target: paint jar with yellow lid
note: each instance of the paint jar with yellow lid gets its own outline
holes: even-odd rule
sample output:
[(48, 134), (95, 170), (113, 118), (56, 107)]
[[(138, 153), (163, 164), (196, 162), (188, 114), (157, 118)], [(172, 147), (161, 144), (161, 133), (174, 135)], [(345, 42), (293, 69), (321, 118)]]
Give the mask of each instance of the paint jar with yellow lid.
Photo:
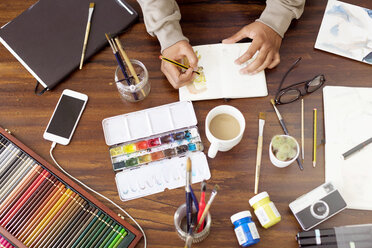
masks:
[(254, 212), (256, 215), (261, 225), (266, 229), (276, 224), (281, 221), (281, 216), (278, 211), (273, 202), (271, 201), (267, 192), (263, 192), (259, 194), (258, 194), (250, 199), (249, 204), (254, 208)]

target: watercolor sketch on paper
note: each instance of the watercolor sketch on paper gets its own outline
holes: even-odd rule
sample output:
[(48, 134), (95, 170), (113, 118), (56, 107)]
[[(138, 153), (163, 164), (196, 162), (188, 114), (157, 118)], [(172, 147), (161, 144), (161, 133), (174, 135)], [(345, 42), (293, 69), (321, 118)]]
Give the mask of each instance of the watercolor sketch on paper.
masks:
[(339, 1), (329, 0), (325, 12), (315, 45), (315, 48), (346, 57), (370, 64), (372, 64), (372, 10), (358, 6), (345, 3)]

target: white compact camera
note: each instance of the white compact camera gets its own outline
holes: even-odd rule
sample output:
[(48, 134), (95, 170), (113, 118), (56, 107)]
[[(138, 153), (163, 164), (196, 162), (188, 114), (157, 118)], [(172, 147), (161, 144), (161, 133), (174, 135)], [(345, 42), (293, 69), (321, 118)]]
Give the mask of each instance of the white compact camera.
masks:
[(289, 206), (303, 230), (307, 231), (336, 214), (345, 209), (347, 205), (345, 201), (342, 197), (339, 191), (335, 188), (333, 184), (329, 182), (322, 185), (316, 188), (310, 192), (300, 197), (291, 203), (290, 202)]

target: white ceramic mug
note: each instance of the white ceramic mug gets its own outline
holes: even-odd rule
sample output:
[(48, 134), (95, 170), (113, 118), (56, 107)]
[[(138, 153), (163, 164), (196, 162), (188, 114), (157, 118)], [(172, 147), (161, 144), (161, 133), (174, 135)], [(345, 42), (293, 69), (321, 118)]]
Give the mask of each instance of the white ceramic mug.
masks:
[(279, 135), (281, 136), (285, 136), (293, 139), (296, 143), (297, 151), (296, 156), (292, 159), (288, 161), (282, 161), (277, 158), (276, 157), (273, 152), (272, 149), (272, 141), (270, 142), (269, 149), (269, 155), (271, 163), (277, 167), (282, 168), (286, 167), (293, 163), (298, 157), (299, 155), (300, 149), (299, 145), (297, 141), (294, 137), (286, 135)]
[[(205, 125), (206, 135), (211, 144), (208, 151), (208, 157), (213, 158), (215, 157), (218, 151), (227, 151), (231, 149), (241, 141), (245, 128), (245, 120), (243, 115), (237, 108), (227, 105), (221, 105), (211, 109), (206, 118)], [(228, 114), (234, 117), (238, 122), (240, 127), (240, 131), (238, 135), (234, 138), (229, 140), (222, 140), (214, 137), (210, 131), (209, 126), (212, 119), (216, 116), (222, 114)]]

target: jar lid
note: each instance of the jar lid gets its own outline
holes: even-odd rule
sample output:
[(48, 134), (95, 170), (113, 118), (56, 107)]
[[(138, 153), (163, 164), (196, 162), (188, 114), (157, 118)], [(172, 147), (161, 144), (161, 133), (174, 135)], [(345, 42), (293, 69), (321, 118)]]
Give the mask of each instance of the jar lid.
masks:
[(243, 219), (241, 218), (251, 217), (251, 215), (250, 211), (246, 210), (247, 211), (242, 211), (231, 216), (230, 218), (232, 223), (233, 223), (238, 220)]
[(268, 198), (269, 196), (267, 192), (263, 192), (259, 194), (258, 194), (250, 199), (249, 202), (250, 205), (252, 206), (256, 203), (260, 201), (265, 198)]

